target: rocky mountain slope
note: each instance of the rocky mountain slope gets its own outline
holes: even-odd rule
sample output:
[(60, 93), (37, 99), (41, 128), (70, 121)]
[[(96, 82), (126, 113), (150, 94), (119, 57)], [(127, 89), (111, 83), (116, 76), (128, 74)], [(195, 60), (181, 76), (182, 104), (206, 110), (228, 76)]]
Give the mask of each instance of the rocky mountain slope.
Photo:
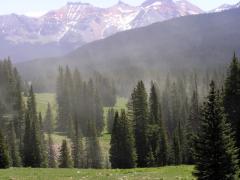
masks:
[(122, 32), (107, 38), (87, 44), (67, 55), (60, 58), (52, 58), (44, 59), (18, 64), (19, 69), (24, 78), (30, 81), (41, 79), (42, 82), (50, 82), (53, 86), (55, 81), (50, 81), (51, 78), (54, 79), (54, 73), (56, 73), (59, 65), (63, 66), (68, 65), (73, 68), (79, 68), (82, 74), (90, 74), (96, 71), (107, 74), (111, 77), (116, 78), (120, 82), (122, 77), (122, 82), (129, 81), (133, 79), (137, 80), (146, 78), (153, 79), (152, 75), (178, 69), (186, 69), (216, 68), (229, 63), (234, 51), (240, 54), (240, 24), (239, 20), (240, 14), (240, 9), (234, 9), (228, 11), (190, 16), (178, 18), (144, 27)]
[[(137, 28), (149, 25), (153, 23), (163, 21), (182, 16), (197, 14), (202, 13), (202, 10), (186, 0), (147, 0), (139, 6), (132, 6), (120, 1), (115, 5), (108, 8), (101, 8), (85, 3), (68, 3), (63, 7), (59, 9), (51, 11), (39, 18), (34, 18), (13, 14), (0, 16), (0, 57), (2, 57), (10, 55), (14, 61), (19, 61), (28, 60), (34, 58), (38, 58), (62, 55), (84, 44), (97, 40), (105, 38), (118, 32)], [(15, 49), (14, 53), (11, 49)]]
[(215, 9), (209, 12), (220, 12), (232, 9), (240, 8), (240, 2), (232, 5), (228, 4), (224, 4)]

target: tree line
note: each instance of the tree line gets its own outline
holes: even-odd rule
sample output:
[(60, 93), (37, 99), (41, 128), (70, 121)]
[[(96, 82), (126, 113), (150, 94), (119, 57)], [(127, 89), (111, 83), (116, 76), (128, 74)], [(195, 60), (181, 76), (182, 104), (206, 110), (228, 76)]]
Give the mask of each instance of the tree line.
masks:
[[(212, 82), (209, 77), (204, 84), (210, 84), (208, 89), (205, 85), (200, 85), (196, 73), (191, 78), (190, 84), (184, 77), (173, 79), (167, 76), (164, 88), (156, 82), (151, 82), (149, 93), (143, 81), (139, 81), (130, 96), (126, 109), (119, 111), (110, 108), (107, 114), (107, 129), (111, 136), (109, 159), (112, 168), (156, 167), (169, 165), (190, 164), (196, 164), (194, 175), (200, 179), (237, 179), (239, 171), (240, 125), (240, 67), (238, 58), (234, 55), (226, 76), (215, 75)], [(57, 82), (57, 91), (56, 96), (58, 108), (57, 113), (57, 122), (54, 121), (50, 103), (44, 118), (37, 112), (35, 95), (31, 84), (27, 93), (23, 96), (22, 80), (9, 59), (0, 62), (0, 120), (1, 125), (0, 142), (1, 168), (25, 166), (23, 167), (53, 167), (102, 168), (104, 161), (99, 140), (105, 126), (103, 115), (103, 107), (115, 105), (116, 99), (116, 91), (113, 84), (101, 77), (95, 80), (84, 81), (77, 69), (73, 71), (68, 68), (59, 68), (59, 76)], [(53, 141), (52, 135), (55, 130), (65, 133), (70, 140), (63, 140), (58, 154)]]
[[(238, 59), (235, 54), (231, 63), (224, 83), (220, 89), (214, 81), (210, 81), (208, 94), (201, 103), (199, 99), (198, 88), (196, 81), (195, 82), (189, 107), (187, 107), (187, 100), (183, 101), (187, 97), (183, 89), (173, 89), (175, 97), (168, 96), (170, 91), (164, 91), (162, 98), (153, 82), (151, 86), (149, 101), (144, 84), (141, 80), (134, 89), (131, 97), (127, 115), (123, 109), (120, 116), (116, 111), (112, 131), (110, 155), (110, 160), (113, 168), (155, 167), (168, 165), (191, 164), (195, 165), (194, 175), (199, 179), (239, 179), (239, 153), (240, 119), (240, 111), (239, 106), (240, 98), (240, 67)], [(177, 96), (181, 92), (182, 101), (178, 101)], [(109, 110), (109, 117), (112, 117), (112, 112)], [(172, 108), (168, 108), (170, 103)]]
[(78, 70), (74, 70), (73, 72), (67, 67), (64, 69), (60, 67), (59, 70), (59, 75), (57, 81), (57, 103), (58, 107), (57, 116), (57, 125), (56, 130), (63, 132), (67, 132), (70, 138), (73, 131), (74, 124), (77, 120), (77, 123), (83, 136), (88, 136), (86, 131), (88, 127), (88, 123), (91, 119), (96, 125), (97, 134), (100, 135), (104, 128), (103, 109), (104, 106), (114, 106), (116, 99), (116, 91), (113, 84), (107, 79), (98, 74), (95, 80), (91, 79), (84, 81), (81, 76)]
[[(99, 142), (99, 135), (103, 128), (102, 106), (97, 94), (92, 85), (91, 79), (88, 84), (83, 85), (85, 89), (89, 85), (92, 89), (91, 99), (88, 99), (89, 104), (84, 104), (90, 108), (96, 108), (91, 111), (91, 119), (85, 122), (86, 124), (85, 131), (82, 130), (78, 120), (75, 116), (77, 111), (74, 111), (76, 107), (72, 104), (71, 108), (65, 105), (66, 108), (70, 109), (68, 116), (74, 118), (66, 119), (65, 123), (71, 120), (71, 135), (68, 131), (64, 132), (69, 136), (70, 140), (63, 140), (61, 147), (58, 149), (53, 141), (52, 135), (55, 129), (55, 123), (50, 103), (43, 118), (41, 113), (37, 112), (37, 106), (35, 94), (32, 86), (29, 84), (29, 91), (24, 93), (22, 86), (22, 81), (16, 69), (12, 66), (11, 61), (8, 59), (0, 62), (0, 92), (1, 96), (0, 103), (0, 121), (1, 125), (0, 138), (0, 168), (17, 167), (31, 167), (35, 168), (40, 167), (44, 168), (49, 167), (54, 168), (58, 167), (63, 168), (68, 168), (72, 167), (81, 168), (99, 168), (103, 167), (103, 159)], [(71, 75), (70, 70), (66, 68), (67, 74)], [(77, 84), (72, 90), (80, 91), (81, 90), (76, 88)], [(84, 136), (85, 143), (83, 143), (83, 132)], [(72, 97), (68, 96), (67, 98), (75, 99)], [(64, 81), (68, 83), (72, 81)], [(93, 102), (89, 102), (89, 101), (97, 100)], [(70, 92), (70, 89), (65, 90)], [(96, 102), (100, 104), (95, 104)]]

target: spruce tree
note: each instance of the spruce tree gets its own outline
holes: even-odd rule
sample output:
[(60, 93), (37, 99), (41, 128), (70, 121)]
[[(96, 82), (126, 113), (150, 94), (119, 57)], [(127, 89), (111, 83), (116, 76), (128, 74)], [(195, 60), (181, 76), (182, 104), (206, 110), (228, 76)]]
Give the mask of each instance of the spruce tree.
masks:
[(169, 130), (170, 128), (171, 137), (173, 134), (173, 133), (175, 130), (177, 126), (178, 121), (179, 123), (180, 115), (180, 108), (179, 93), (177, 88), (177, 84), (174, 82), (171, 87), (170, 96), (170, 106), (171, 120), (170, 120), (171, 122)]
[(238, 150), (235, 146), (235, 142), (233, 138), (233, 133), (230, 126), (226, 121), (219, 94), (220, 93), (216, 90), (215, 83), (212, 81), (210, 85), (210, 89), (209, 94), (206, 101), (203, 106), (201, 114), (201, 119), (200, 130), (198, 136), (195, 141), (195, 159), (196, 165), (194, 174), (197, 178), (202, 180), (206, 179), (217, 180), (222, 179), (231, 180), (238, 179), (239, 171), (237, 155), (238, 157)]
[(227, 77), (225, 83), (224, 105), (225, 110), (227, 118), (227, 119), (231, 124), (232, 128), (235, 132), (237, 147), (240, 148), (240, 102), (240, 67), (238, 59), (236, 56), (235, 52), (230, 66), (228, 72)]
[(44, 129), (43, 125), (43, 121), (42, 116), (40, 111), (38, 118), (39, 118), (40, 135), (41, 147), (40, 145), (41, 149), (41, 154), (42, 158), (41, 167), (44, 168), (48, 166), (48, 160), (47, 153), (48, 155), (47, 146), (47, 141), (45, 139)]
[(193, 91), (193, 96), (192, 94), (191, 102), (190, 113), (188, 122), (189, 130), (191, 130), (193, 132), (197, 132), (199, 127), (200, 120), (198, 119), (200, 118), (199, 111), (199, 97), (197, 89)]
[(160, 105), (158, 101), (158, 98), (155, 86), (152, 81), (150, 96), (149, 101), (149, 107), (150, 105), (149, 112), (149, 117), (148, 134), (148, 138), (150, 143), (154, 158), (154, 163), (156, 166), (157, 157), (159, 148), (160, 136), (160, 126), (162, 126), (160, 114)]
[(79, 121), (79, 126), (84, 137), (87, 133), (88, 124), (88, 120), (92, 119), (91, 120), (95, 121), (98, 136), (99, 134), (100, 136), (104, 128), (103, 108), (102, 99), (102, 92), (103, 90), (96, 87), (98, 83), (94, 84), (92, 78), (87, 82), (81, 80), (80, 74), (78, 70), (75, 70), (73, 74), (68, 66), (64, 71), (61, 67), (59, 70), (59, 75), (57, 81), (57, 103), (58, 107), (57, 118), (57, 130), (63, 132), (67, 134), (69, 138), (73, 138), (74, 124), (75, 120)]
[(4, 169), (9, 168), (10, 165), (8, 152), (6, 143), (5, 142), (4, 138), (2, 134), (2, 133), (0, 128), (0, 169)]
[(48, 103), (48, 105), (45, 117), (44, 124), (44, 131), (48, 133), (49, 134), (51, 134), (52, 133), (54, 129), (53, 124), (53, 117), (50, 103)]
[(84, 166), (84, 155), (83, 144), (81, 134), (79, 128), (78, 122), (76, 120), (75, 123), (75, 129), (74, 136), (72, 142), (72, 154), (74, 166), (76, 168), (83, 168)]
[[(82, 97), (83, 91), (83, 82), (80, 73), (76, 68), (73, 74), (73, 78), (74, 88), (72, 96), (74, 96), (73, 107), (73, 122), (78, 121), (79, 130), (82, 132), (82, 128), (87, 128), (83, 125), (82, 121), (84, 120), (83, 115), (83, 104), (86, 102), (84, 102)], [(74, 128), (73, 129), (74, 131)]]
[(70, 153), (67, 142), (68, 141), (64, 140), (63, 139), (60, 151), (59, 162), (59, 168), (72, 168), (72, 161)]
[(32, 163), (33, 165), (33, 159), (32, 146), (31, 135), (32, 137), (31, 130), (31, 122), (29, 112), (27, 112), (25, 116), (26, 116), (25, 119), (25, 131), (24, 135), (23, 150), (23, 163), (24, 167), (31, 167)]
[(155, 161), (155, 165), (162, 165), (162, 166), (167, 164), (168, 155), (168, 151), (167, 148), (168, 148), (166, 135), (165, 128), (162, 121), (161, 108), (158, 97), (157, 90), (153, 82), (152, 81), (150, 96), (149, 103), (150, 107), (149, 124), (149, 130), (150, 136), (149, 138)]
[(133, 133), (131, 125), (126, 115), (124, 110), (123, 109), (120, 118), (118, 112), (116, 112), (112, 132), (111, 140), (110, 145), (111, 143), (110, 152), (110, 160), (112, 168), (122, 168), (120, 169), (129, 168), (135, 168), (136, 166), (136, 152)]
[(199, 129), (200, 119), (199, 101), (197, 87), (193, 92), (193, 94), (191, 100), (190, 114), (187, 122), (187, 126), (186, 143), (186, 148), (187, 152), (186, 161), (187, 164), (193, 164), (194, 162), (193, 154), (194, 152), (194, 147), (193, 149), (194, 141), (195, 137)]
[(172, 117), (171, 108), (172, 110), (171, 105), (171, 93), (170, 89), (171, 84), (169, 74), (166, 79), (165, 88), (163, 91), (162, 96), (161, 102), (162, 104), (162, 117), (165, 123), (167, 129), (166, 130), (169, 135), (172, 135), (173, 131), (172, 133)]
[(101, 99), (99, 96), (98, 91), (95, 92), (94, 104), (94, 108), (93, 106), (95, 117), (96, 126), (97, 134), (100, 135), (101, 135), (102, 132), (104, 128), (105, 124), (103, 116), (103, 108), (102, 104)]
[[(129, 120), (126, 115), (125, 110), (122, 110), (121, 115), (120, 121), (122, 132), (119, 132), (122, 133), (122, 144), (123, 146), (121, 147), (122, 149), (121, 155), (123, 158), (125, 162), (124, 168), (135, 168), (136, 166), (136, 159), (137, 161), (136, 155), (135, 142), (132, 125), (130, 121)], [(121, 134), (120, 135), (121, 138)]]
[(89, 121), (91, 122), (88, 122), (88, 127), (86, 141), (86, 164), (87, 168), (95, 168), (97, 169), (102, 168), (103, 164), (103, 159), (101, 147), (99, 142), (99, 138), (97, 136), (96, 126), (94, 122), (93, 121)]
[(21, 160), (19, 151), (19, 147), (17, 141), (14, 125), (15, 124), (11, 123), (10, 124), (8, 139), (8, 147), (10, 156), (11, 164), (12, 167), (20, 167), (21, 165)]
[(57, 79), (56, 88), (56, 99), (58, 107), (57, 112), (57, 129), (60, 131), (64, 131), (65, 129), (65, 124), (66, 126), (65, 119), (66, 121), (65, 116), (65, 93), (64, 88), (65, 90), (64, 81), (64, 72), (62, 67), (59, 67), (59, 74)]
[(176, 130), (175, 131), (173, 137), (173, 152), (174, 164), (176, 165), (180, 165), (182, 161), (181, 150), (180, 146), (180, 142), (178, 134)]
[(127, 104), (127, 116), (128, 120), (131, 125), (134, 131), (135, 124), (134, 123), (134, 114), (133, 105), (133, 101), (132, 97), (130, 97)]
[(69, 67), (67, 66), (65, 71), (64, 82), (64, 115), (65, 123), (64, 128), (66, 128), (66, 132), (68, 133), (68, 137), (71, 138), (72, 138), (74, 129), (73, 127), (74, 123), (73, 105), (74, 99), (74, 95), (73, 97), (74, 92), (74, 88), (72, 73)]
[(161, 128), (160, 126), (160, 133), (159, 148), (157, 156), (157, 165), (161, 166), (165, 166), (168, 165), (169, 161), (169, 147), (168, 140), (165, 128), (163, 125)]
[(16, 88), (16, 101), (14, 107), (16, 113), (14, 117), (14, 124), (16, 136), (16, 138), (17, 136), (20, 142), (20, 146), (22, 146), (23, 141), (24, 129), (24, 115), (25, 109), (24, 104), (25, 106), (24, 101), (22, 95), (21, 80), (17, 72), (16, 70), (15, 75), (17, 77)]
[(40, 132), (39, 127), (39, 125), (37, 121), (35, 120), (33, 120), (32, 124), (32, 128), (30, 132), (31, 132), (31, 136), (32, 150), (31, 148), (33, 155), (33, 164), (31, 164), (31, 167), (42, 167), (43, 157), (42, 145)]
[(16, 92), (17, 90), (16, 96), (17, 98), (15, 106), (16, 112), (14, 119), (15, 135), (16, 133), (17, 142), (19, 150), (19, 154), (21, 158), (20, 157), (21, 161), (23, 158), (23, 149), (24, 143), (23, 145), (24, 137), (25, 113), (25, 104), (24, 100), (22, 96), (22, 90), (20, 81), (20, 77), (19, 76), (17, 83)]
[(48, 167), (51, 168), (56, 168), (57, 166), (56, 158), (56, 154), (54, 149), (54, 145), (51, 134), (48, 134)]
[(134, 126), (136, 147), (137, 157), (137, 163), (138, 167), (146, 167), (151, 166), (154, 161), (153, 154), (148, 137), (148, 129), (149, 121), (148, 123), (149, 118), (148, 117), (149, 113), (148, 108), (147, 95), (144, 84), (142, 81), (140, 81), (134, 91), (132, 95), (133, 104), (134, 122), (133, 121)]
[(71, 71), (69, 67), (67, 66), (65, 70), (65, 72), (60, 66), (59, 71), (59, 75), (57, 81), (57, 99), (58, 109), (57, 120), (58, 118), (57, 125), (57, 129), (62, 132), (67, 132), (69, 136), (70, 137), (69, 133), (73, 131), (72, 121), (73, 117), (73, 109), (74, 95), (73, 97), (74, 91), (73, 80)]
[(119, 139), (121, 138), (119, 133), (120, 129), (120, 119), (118, 111), (114, 113), (116, 114), (115, 115), (113, 127), (111, 136), (110, 147), (110, 157), (111, 167), (114, 168), (118, 168), (120, 165), (119, 161), (121, 160), (121, 156), (119, 154), (119, 145), (120, 147)]
[(40, 124), (36, 109), (36, 103), (35, 96), (33, 90), (31, 86), (29, 93), (27, 104), (26, 118), (25, 123), (24, 147), (24, 166), (27, 167), (43, 167), (44, 159), (43, 137), (41, 134), (41, 124)]
[(114, 110), (115, 109), (111, 108), (108, 110), (107, 119), (107, 129), (109, 134), (113, 133), (112, 132), (113, 125), (114, 121)]

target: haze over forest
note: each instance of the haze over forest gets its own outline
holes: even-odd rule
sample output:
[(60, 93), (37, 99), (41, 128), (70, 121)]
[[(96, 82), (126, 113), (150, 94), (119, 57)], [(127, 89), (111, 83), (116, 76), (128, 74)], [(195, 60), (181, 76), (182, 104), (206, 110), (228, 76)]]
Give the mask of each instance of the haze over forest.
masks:
[[(240, 3), (223, 5), (207, 12), (190, 2), (185, 0), (147, 0), (137, 7), (120, 1), (115, 5), (108, 8), (101, 8), (87, 3), (71, 2), (58, 9), (50, 11), (38, 18), (14, 14), (0, 15), (0, 167), (5, 173), (4, 179), (14, 178), (19, 179), (24, 178), (23, 172), (33, 172), (25, 168), (44, 168), (45, 173), (40, 173), (36, 178), (50, 179), (49, 168), (54, 168), (52, 178), (63, 178), (68, 172), (72, 178), (84, 178), (83, 173), (89, 173), (86, 177), (92, 179), (99, 175), (106, 179), (119, 179), (129, 170), (114, 171), (105, 169), (131, 169), (127, 179), (136, 178), (195, 178), (201, 180), (237, 180), (240, 176), (240, 66), (238, 57), (240, 53)], [(164, 168), (168, 169), (179, 167), (182, 172), (175, 170), (160, 173)], [(78, 173), (72, 174), (71, 168), (79, 169)], [(9, 167), (20, 174), (11, 174)], [(97, 175), (94, 169), (104, 169)], [(145, 168), (142, 175), (139, 168)], [(67, 171), (61, 171), (57, 168), (63, 168)], [(57, 172), (64, 173), (60, 176)]]

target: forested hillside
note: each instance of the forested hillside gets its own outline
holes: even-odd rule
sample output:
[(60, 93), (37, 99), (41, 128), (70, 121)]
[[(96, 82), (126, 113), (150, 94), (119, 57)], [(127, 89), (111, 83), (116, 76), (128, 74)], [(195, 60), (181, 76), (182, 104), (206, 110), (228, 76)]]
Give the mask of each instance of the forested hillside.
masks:
[[(53, 109), (49, 101), (44, 113), (38, 111), (36, 97), (32, 84), (25, 84), (9, 59), (2, 61), (0, 65), (1, 81), (1, 122), (0, 145), (1, 157), (0, 168), (16, 167), (69, 168), (117, 168), (121, 169), (159, 167), (184, 164), (196, 165), (193, 175), (199, 178), (206, 175), (211, 179), (217, 177), (228, 177), (237, 178), (239, 169), (239, 144), (238, 140), (239, 132), (239, 103), (239, 90), (240, 68), (238, 59), (235, 52), (227, 72), (222, 70), (203, 75), (192, 71), (182, 73), (177, 78), (170, 73), (162, 83), (160, 79), (152, 81), (149, 85), (143, 81), (139, 81), (133, 89), (125, 106), (120, 109), (114, 107), (118, 95), (113, 82), (99, 75), (97, 79), (84, 80), (78, 69), (72, 70), (68, 67), (59, 67), (58, 77), (56, 83), (56, 108)], [(105, 148), (102, 141), (108, 132), (108, 144)], [(56, 142), (54, 136), (59, 133), (62, 137), (62, 142)], [(219, 162), (218, 169), (213, 168)]]
[[(240, 180), (240, 61), (239, 57), (240, 51), (240, 10), (237, 5), (236, 8), (220, 12), (182, 17), (119, 33), (104, 39), (87, 44), (63, 57), (43, 59), (17, 64), (13, 64), (10, 58), (0, 59), (0, 179), (41, 179), (45, 180), (74, 179), (114, 179), (118, 180), (133, 179), (138, 180), (154, 179), (171, 180), (175, 179), (220, 180)], [(172, 13), (176, 10), (175, 4), (182, 8), (187, 1), (159, 0), (148, 0), (142, 5), (147, 9), (159, 10), (156, 7), (165, 7), (168, 3)], [(54, 18), (63, 17), (62, 10), (53, 13)], [(65, 12), (72, 12), (74, 3), (69, 3)], [(91, 5), (79, 3), (79, 7), (91, 7)], [(22, 53), (32, 53), (32, 47)], [(117, 6), (127, 6), (120, 1)], [(71, 22), (66, 20), (67, 25)]]
[[(148, 80), (155, 79), (161, 76), (165, 76), (170, 71), (175, 73), (186, 69), (201, 69), (212, 68), (212, 71), (220, 66), (224, 66), (229, 63), (229, 58), (234, 51), (238, 51), (240, 45), (239, 32), (240, 26), (238, 18), (240, 15), (239, 9), (224, 11), (225, 12), (183, 17), (137, 29), (120, 33), (105, 39), (88, 44), (64, 57), (60, 58), (51, 58), (38, 60), (17, 65), (21, 73), (25, 79), (41, 83), (45, 88), (40, 88), (46, 92), (55, 81), (57, 69), (59, 64), (63, 66), (67, 65), (71, 68), (78, 67), (83, 75), (96, 71), (113, 78), (119, 87), (117, 89), (129, 87), (128, 92), (125, 92), (125, 95), (129, 94), (133, 84), (141, 79)], [(52, 81), (46, 85), (43, 84), (52, 80)]]

